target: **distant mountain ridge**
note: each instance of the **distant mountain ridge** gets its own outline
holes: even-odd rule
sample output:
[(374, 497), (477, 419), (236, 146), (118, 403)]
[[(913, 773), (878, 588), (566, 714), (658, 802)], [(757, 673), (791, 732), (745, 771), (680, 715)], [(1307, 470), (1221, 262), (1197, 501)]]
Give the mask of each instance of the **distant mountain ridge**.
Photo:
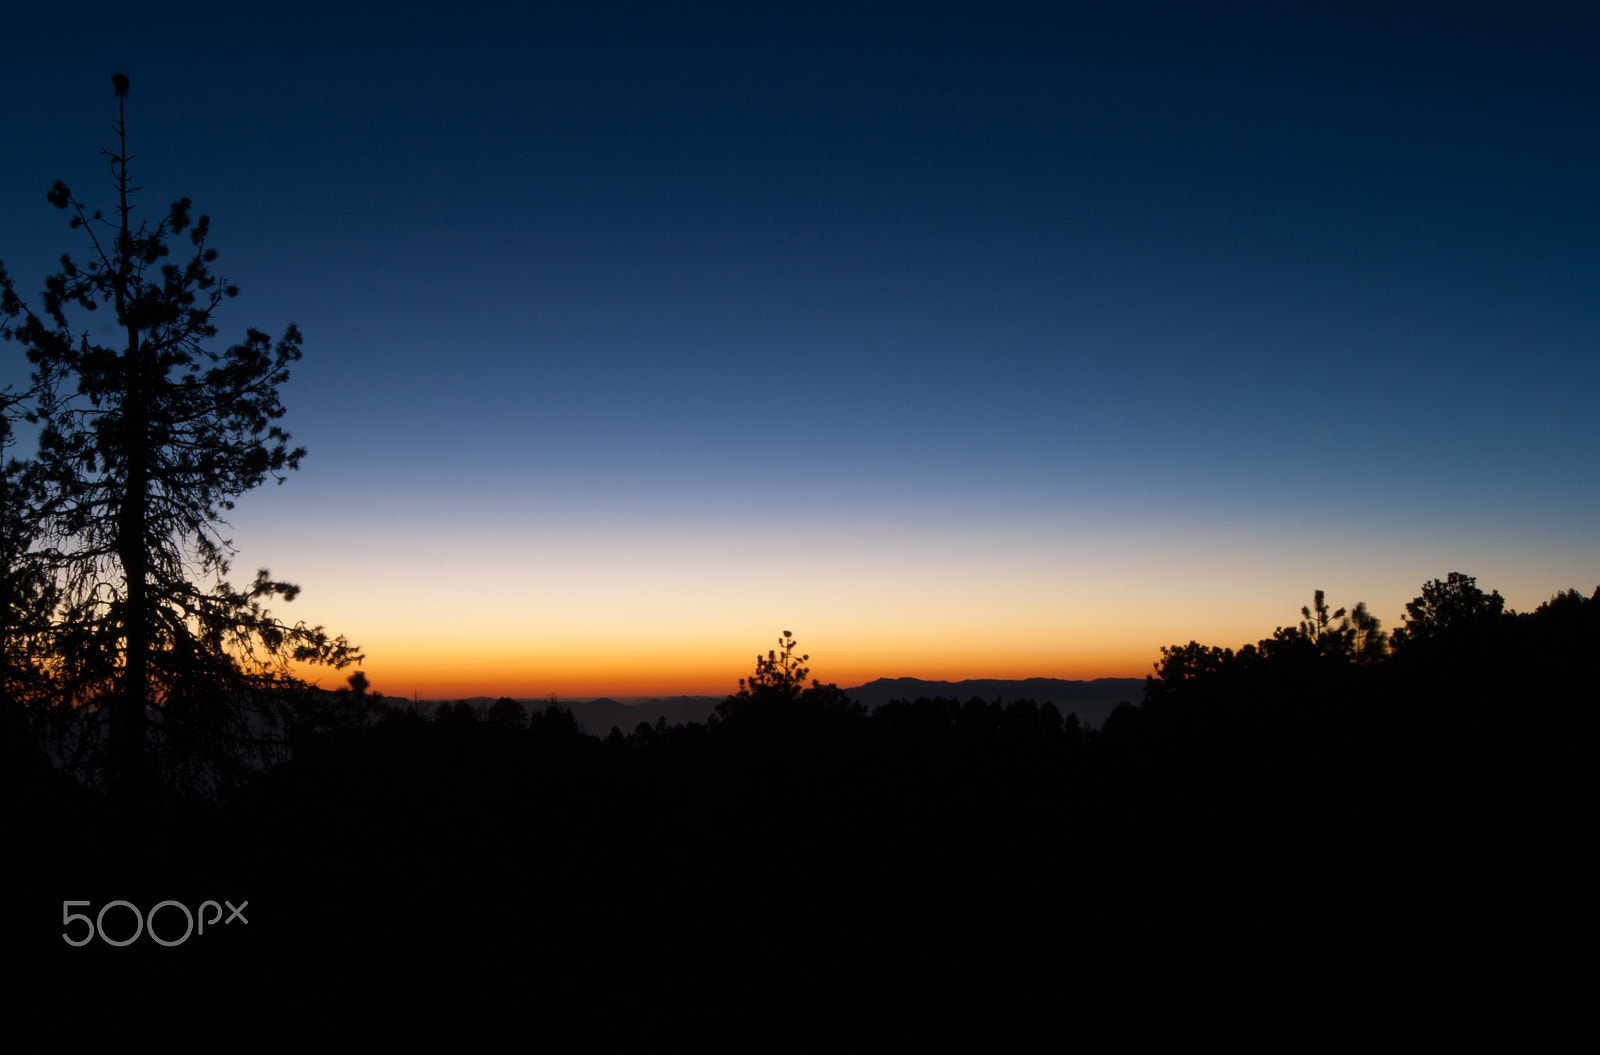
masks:
[(903, 678), (883, 678), (843, 691), (871, 709), (897, 699), (948, 698), (964, 702), (975, 697), (990, 701), (999, 698), (1003, 703), (1028, 698), (1039, 704), (1053, 703), (1063, 715), (1075, 713), (1084, 725), (1098, 727), (1120, 702), (1138, 703), (1142, 699), (1145, 682), (1144, 678), (1102, 678), (1085, 681), (1048, 678), (1011, 679), (971, 679), (954, 682)]
[[(572, 713), (580, 728), (590, 735), (604, 737), (615, 727), (625, 734), (632, 733), (641, 723), (653, 726), (664, 717), (668, 726), (706, 721), (723, 696), (694, 696), (650, 697), (557, 698), (555, 702)], [(515, 701), (534, 711), (543, 710), (550, 698), (522, 698)], [(468, 697), (461, 701), (477, 708), (486, 708), (496, 701), (497, 697)], [(449, 699), (416, 701), (419, 705), (435, 708), (457, 702)]]
[[(964, 702), (975, 697), (988, 701), (1030, 699), (1039, 704), (1053, 703), (1064, 716), (1075, 712), (1083, 725), (1098, 728), (1120, 701), (1136, 703), (1142, 699), (1144, 678), (1105, 678), (1083, 681), (1046, 678), (1012, 679), (971, 679), (955, 682), (902, 677), (879, 679), (842, 691), (871, 710), (896, 699), (943, 698)], [(663, 717), (668, 725), (706, 721), (724, 696), (616, 697), (560, 700), (560, 705), (569, 709), (580, 726), (591, 735), (606, 736), (613, 727), (628, 735), (641, 723), (654, 726)], [(491, 697), (467, 698), (466, 703), (488, 705), (495, 700)], [(518, 702), (536, 708), (543, 706), (545, 699), (523, 699)]]
[(580, 726), (592, 735), (604, 737), (615, 727), (625, 734), (630, 734), (642, 723), (654, 726), (662, 718), (670, 725), (705, 722), (723, 697), (695, 696), (672, 697), (629, 697), (622, 700), (607, 697), (585, 700), (563, 701), (562, 705), (570, 708)]

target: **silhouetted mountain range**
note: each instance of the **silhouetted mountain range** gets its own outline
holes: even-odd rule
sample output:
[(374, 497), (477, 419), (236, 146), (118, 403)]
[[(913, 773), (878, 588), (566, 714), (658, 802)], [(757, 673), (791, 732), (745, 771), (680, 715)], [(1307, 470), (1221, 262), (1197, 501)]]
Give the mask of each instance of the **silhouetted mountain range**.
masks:
[[(944, 698), (964, 702), (975, 697), (1005, 702), (1028, 699), (1040, 704), (1053, 703), (1063, 716), (1076, 713), (1082, 725), (1098, 728), (1119, 702), (1138, 702), (1142, 697), (1144, 678), (1106, 678), (1083, 681), (1043, 678), (1017, 679), (972, 679), (955, 682), (904, 678), (882, 678), (842, 691), (871, 710), (891, 701)], [(641, 723), (653, 726), (664, 718), (667, 726), (706, 721), (723, 696), (608, 697), (559, 700), (588, 734), (603, 737), (614, 727), (628, 734)], [(468, 698), (467, 704), (487, 706), (495, 701), (489, 697)], [(546, 701), (524, 699), (519, 702), (534, 709), (543, 706)]]
[(580, 726), (591, 735), (604, 736), (614, 727), (631, 734), (641, 722), (653, 726), (663, 718), (668, 726), (695, 722), (704, 723), (722, 697), (698, 696), (673, 697), (628, 697), (620, 700), (608, 697), (576, 701), (562, 701), (569, 708)]
[(1039, 704), (1053, 703), (1063, 716), (1076, 713), (1082, 725), (1098, 728), (1120, 701), (1136, 703), (1143, 698), (1144, 678), (1101, 678), (1087, 681), (1039, 678), (1013, 680), (993, 679), (971, 679), (954, 682), (903, 678), (882, 678), (844, 691), (853, 699), (872, 709), (896, 699), (913, 701), (919, 698), (948, 698), (963, 701), (976, 697), (989, 701), (999, 699), (1003, 702), (1030, 699)]

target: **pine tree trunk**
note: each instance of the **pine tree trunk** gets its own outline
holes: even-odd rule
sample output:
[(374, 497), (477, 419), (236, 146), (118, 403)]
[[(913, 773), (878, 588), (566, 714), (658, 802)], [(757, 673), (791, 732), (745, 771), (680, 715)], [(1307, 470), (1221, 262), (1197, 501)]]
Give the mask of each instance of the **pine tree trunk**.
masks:
[(119, 792), (136, 799), (154, 791), (155, 776), (146, 755), (148, 689), (152, 618), (148, 594), (150, 562), (146, 536), (151, 465), (144, 350), (139, 319), (133, 318), (131, 238), (129, 214), (125, 120), (119, 103), (119, 131), (118, 184), (121, 216), (116, 289), (117, 313), (127, 332), (127, 345), (123, 357), (122, 442), (126, 476), (115, 531), (114, 548), (125, 577), (124, 609), (121, 621), (125, 647), (123, 674), (116, 692), (112, 725), (112, 750)]
[(122, 408), (127, 477), (117, 524), (115, 549), (125, 577), (124, 611), (121, 619), (125, 645), (124, 666), (112, 725), (118, 784), (125, 793), (140, 795), (154, 780), (145, 753), (146, 744), (151, 615), (148, 593), (149, 555), (144, 538), (147, 515), (149, 463), (146, 448), (148, 442), (136, 330), (130, 327), (130, 345), (126, 365), (127, 398)]

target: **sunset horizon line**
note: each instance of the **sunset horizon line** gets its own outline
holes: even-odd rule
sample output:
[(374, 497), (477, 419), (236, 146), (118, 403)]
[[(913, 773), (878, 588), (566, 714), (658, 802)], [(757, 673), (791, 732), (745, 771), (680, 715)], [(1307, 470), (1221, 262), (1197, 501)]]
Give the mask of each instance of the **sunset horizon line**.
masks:
[[(478, 684), (448, 692), (422, 682), (403, 692), (386, 690), (380, 673), (362, 671), (369, 675), (368, 691), (376, 697), (421, 702), (440, 702), (481, 699), (494, 700), (508, 698), (521, 702), (579, 702), (608, 699), (617, 701), (686, 698), (723, 698), (738, 693), (738, 679), (732, 679), (728, 686), (717, 688), (706, 685), (673, 685), (651, 689), (635, 684), (606, 691), (587, 686), (568, 686), (535, 690), (524, 687), (493, 689)], [(1075, 676), (1053, 674), (932, 676), (911, 674), (883, 675), (830, 680), (816, 679), (821, 685), (833, 685), (847, 692), (881, 681), (904, 681), (958, 685), (969, 682), (1011, 682), (1050, 681), (1082, 683), (1110, 680), (1144, 680), (1149, 671), (1136, 673), (1115, 673)], [(342, 688), (346, 686), (321, 684), (329, 679), (306, 679), (324, 689)]]

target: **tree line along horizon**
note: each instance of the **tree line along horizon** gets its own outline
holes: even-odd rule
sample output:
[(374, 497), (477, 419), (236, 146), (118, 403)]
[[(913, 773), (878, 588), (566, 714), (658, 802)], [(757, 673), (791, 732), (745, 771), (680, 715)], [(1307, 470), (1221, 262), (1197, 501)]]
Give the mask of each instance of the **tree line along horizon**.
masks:
[[(316, 693), (292, 672), (298, 663), (345, 669), (365, 659), (359, 647), (320, 626), (280, 619), (266, 605), (294, 600), (299, 588), (262, 570), (242, 588), (229, 579), (235, 551), (224, 519), (238, 497), (271, 479), (281, 484), (306, 454), (281, 426), (280, 388), (301, 356), (301, 333), (291, 324), (277, 340), (252, 328), (240, 342), (215, 350), (214, 312), (239, 291), (214, 273), (209, 218), (181, 198), (156, 220), (135, 220), (125, 119), (129, 80), (116, 74), (116, 148), (104, 150), (117, 198), (110, 214), (92, 208), (58, 180), (46, 196), (83, 240), (87, 263), (65, 254), (32, 308), (0, 264), (0, 336), (23, 347), (32, 368), (29, 387), (0, 391), (0, 547), (4, 547), (4, 618), (0, 681), (10, 736), (29, 745), (52, 744), (53, 758), (89, 783), (148, 798), (170, 784), (219, 786), (284, 758), (289, 729), (313, 706), (392, 714), (358, 669), (339, 693)], [(1600, 600), (1567, 589), (1531, 613), (1512, 613), (1496, 590), (1484, 594), (1471, 576), (1453, 572), (1425, 584), (1391, 635), (1363, 604), (1333, 610), (1319, 589), (1298, 624), (1239, 650), (1196, 643), (1162, 648), (1138, 711), (1150, 718), (1179, 700), (1240, 701), (1269, 691), (1346, 693), (1423, 675), (1466, 692), (1467, 683), (1437, 674), (1488, 649), (1548, 667), (1591, 640)], [(753, 716), (859, 710), (841, 689), (812, 680), (789, 630), (717, 708), (710, 721), (736, 727)], [(102, 309), (113, 315), (119, 339), (110, 345), (93, 341), (82, 317)], [(503, 697), (483, 717), (526, 726), (521, 706)], [(37, 435), (37, 449), (26, 459), (11, 456), (23, 422)], [(1135, 720), (1119, 707), (1107, 735)], [(439, 720), (462, 720), (459, 706), (440, 711)]]

